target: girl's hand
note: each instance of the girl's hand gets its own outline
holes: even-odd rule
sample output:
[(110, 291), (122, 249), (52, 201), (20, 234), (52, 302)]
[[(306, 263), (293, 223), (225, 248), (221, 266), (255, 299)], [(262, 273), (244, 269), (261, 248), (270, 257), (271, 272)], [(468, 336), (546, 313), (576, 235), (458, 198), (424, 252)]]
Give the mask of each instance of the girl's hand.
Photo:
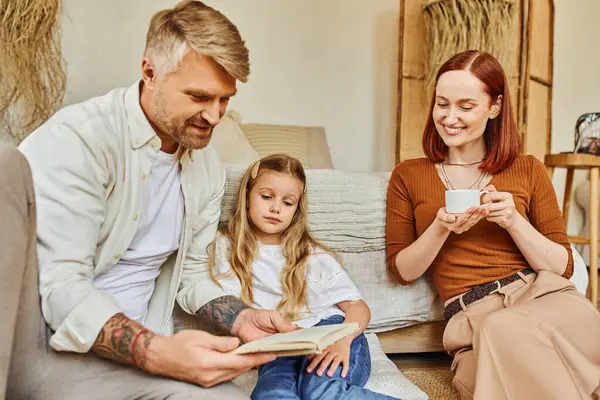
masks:
[(327, 374), (330, 378), (334, 374), (341, 362), (342, 366), (341, 377), (345, 378), (348, 372), (350, 356), (350, 349), (352, 341), (351, 337), (346, 337), (325, 349), (321, 354), (313, 354), (308, 357), (311, 361), (307, 368), (306, 372), (311, 373), (318, 366), (316, 373), (318, 376), (322, 376), (329, 367)]
[(496, 223), (504, 229), (508, 229), (512, 227), (514, 223), (520, 215), (516, 210), (512, 194), (507, 192), (498, 192), (494, 185), (488, 185), (484, 190), (490, 191), (482, 199), (484, 203), (490, 203), (486, 208), (490, 211), (487, 217), (487, 221)]
[(472, 207), (460, 215), (448, 214), (445, 207), (438, 210), (436, 221), (444, 228), (449, 231), (459, 234), (464, 233), (488, 215), (488, 207), (480, 206)]

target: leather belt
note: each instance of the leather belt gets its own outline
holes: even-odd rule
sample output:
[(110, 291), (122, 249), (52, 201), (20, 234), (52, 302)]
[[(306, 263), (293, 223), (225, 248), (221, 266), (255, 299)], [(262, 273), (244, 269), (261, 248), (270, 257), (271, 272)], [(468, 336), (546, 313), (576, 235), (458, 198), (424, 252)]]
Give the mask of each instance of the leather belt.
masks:
[[(448, 320), (457, 313), (463, 309), (460, 302), (461, 297), (464, 305), (466, 306), (472, 303), (498, 291), (501, 288), (519, 279), (520, 279), (519, 274), (516, 273), (508, 277), (498, 280), (475, 286), (470, 290), (461, 296), (452, 301), (445, 307), (444, 318)], [(528, 275), (535, 272), (535, 271), (529, 268), (519, 271), (524, 275)]]

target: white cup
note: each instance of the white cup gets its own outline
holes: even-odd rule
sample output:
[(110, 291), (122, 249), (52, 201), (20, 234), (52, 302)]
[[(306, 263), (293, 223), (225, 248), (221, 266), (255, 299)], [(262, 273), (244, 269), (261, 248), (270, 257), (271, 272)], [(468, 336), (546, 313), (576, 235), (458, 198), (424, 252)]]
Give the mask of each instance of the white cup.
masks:
[(481, 196), (490, 192), (485, 190), (481, 191), (476, 189), (458, 189), (454, 190), (445, 190), (445, 200), (446, 212), (450, 214), (462, 214), (470, 208), (480, 206), (481, 204)]

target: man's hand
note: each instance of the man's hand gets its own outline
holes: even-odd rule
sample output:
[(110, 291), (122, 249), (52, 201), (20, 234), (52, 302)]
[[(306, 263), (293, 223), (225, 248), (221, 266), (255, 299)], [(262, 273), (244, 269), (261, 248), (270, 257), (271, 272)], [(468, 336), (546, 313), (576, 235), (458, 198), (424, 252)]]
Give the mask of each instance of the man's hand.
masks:
[(445, 207), (438, 210), (436, 222), (442, 226), (446, 230), (459, 234), (464, 233), (488, 215), (488, 208), (484, 206), (479, 206), (475, 207), (471, 207), (461, 215), (447, 214)]
[(341, 377), (345, 378), (349, 370), (350, 356), (350, 351), (352, 340), (350, 337), (346, 337), (325, 349), (321, 354), (313, 355), (309, 356), (310, 363), (307, 368), (307, 373), (312, 373), (315, 368), (318, 366), (320, 367), (315, 371), (318, 376), (322, 376), (329, 367), (327, 374), (331, 378), (341, 363), (342, 365)]
[(186, 330), (178, 333), (173, 336), (156, 336), (152, 341), (146, 352), (146, 370), (151, 373), (170, 377), (175, 379), (200, 385), (204, 387), (210, 387), (222, 382), (229, 381), (254, 367), (275, 360), (275, 355), (268, 353), (245, 355), (236, 355), (228, 353), (239, 346), (239, 339), (232, 337), (218, 337), (202, 331), (194, 330)]
[(292, 324), (285, 320), (279, 312), (274, 310), (265, 310), (247, 309), (240, 312), (232, 327), (232, 335), (239, 337), (245, 342), (249, 342), (270, 336), (276, 333), (293, 331), (299, 328), (296, 324)]
[(268, 310), (259, 310), (251, 309), (235, 296), (222, 296), (204, 305), (196, 314), (212, 333), (231, 336), (235, 336), (241, 338), (244, 342), (248, 342), (269, 336), (275, 333), (292, 331), (298, 328), (297, 325), (291, 324), (284, 319), (279, 312)]
[(128, 318), (122, 314), (115, 314), (105, 325), (96, 340), (91, 350), (98, 355), (120, 363), (133, 364), (148, 372), (208, 387), (230, 380), (254, 367), (275, 360), (275, 355), (266, 353), (247, 355), (236, 355), (227, 353), (239, 347), (239, 339), (232, 337), (217, 337), (203, 331), (190, 330), (180, 332), (173, 336), (159, 336), (147, 330), (139, 323)]

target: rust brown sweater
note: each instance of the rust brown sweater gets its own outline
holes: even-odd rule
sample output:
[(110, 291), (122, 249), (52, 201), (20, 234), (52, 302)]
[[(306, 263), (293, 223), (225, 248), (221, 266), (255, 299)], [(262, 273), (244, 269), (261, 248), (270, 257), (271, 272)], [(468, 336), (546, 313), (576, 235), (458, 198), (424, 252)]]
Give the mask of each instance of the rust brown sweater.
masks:
[[(454, 296), (470, 290), (473, 286), (509, 276), (528, 267), (528, 263), (507, 231), (498, 225), (483, 219), (468, 231), (459, 235), (451, 233), (428, 270), (435, 286), (444, 301)], [(437, 173), (435, 166), (430, 160), (423, 158), (403, 162), (396, 167), (390, 179), (387, 202), (387, 263), (395, 269), (395, 259), (397, 254), (416, 240), (433, 222), (439, 209), (444, 206), (445, 188)], [(532, 156), (520, 155), (512, 165), (492, 178), (491, 182), (497, 190), (511, 193), (518, 211), (540, 232), (549, 239), (564, 246), (568, 252), (568, 265), (563, 276), (569, 278), (573, 271), (573, 257), (553, 187), (544, 165)]]

